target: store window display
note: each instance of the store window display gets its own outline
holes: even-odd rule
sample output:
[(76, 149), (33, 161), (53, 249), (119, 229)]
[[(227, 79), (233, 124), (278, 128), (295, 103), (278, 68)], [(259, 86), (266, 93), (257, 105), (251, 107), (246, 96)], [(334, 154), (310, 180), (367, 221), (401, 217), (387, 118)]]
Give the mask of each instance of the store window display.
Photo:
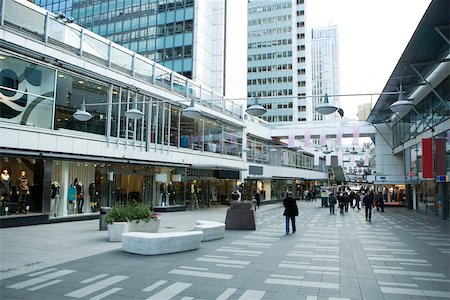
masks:
[(18, 207), (16, 214), (27, 214), (28, 210), (27, 207), (28, 194), (29, 196), (30, 192), (28, 184), (28, 180), (25, 169), (21, 171), (21, 176), (17, 179), (16, 184), (16, 189), (18, 197), (17, 199)]

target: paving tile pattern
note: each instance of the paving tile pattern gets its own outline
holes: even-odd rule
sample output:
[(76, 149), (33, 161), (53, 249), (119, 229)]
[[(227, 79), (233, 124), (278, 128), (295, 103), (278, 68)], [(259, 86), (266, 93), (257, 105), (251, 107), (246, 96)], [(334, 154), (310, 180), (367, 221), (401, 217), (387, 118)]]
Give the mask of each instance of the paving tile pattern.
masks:
[[(297, 219), (297, 233), (285, 235), (283, 211), (281, 205), (268, 205), (256, 212), (257, 231), (226, 231), (224, 239), (202, 243), (199, 250), (181, 253), (156, 256), (142, 256), (122, 252), (119, 246), (92, 254), (86, 253), (53, 265), (36, 266), (32, 271), (26, 270), (19, 275), (3, 276), (0, 282), (0, 299), (11, 299), (210, 299), (229, 300), (236, 299), (377, 299), (450, 299), (450, 227), (448, 222), (417, 214), (404, 208), (386, 208), (385, 212), (373, 213), (372, 222), (366, 222), (363, 211), (351, 210), (343, 215), (330, 215), (328, 208), (321, 208), (319, 202), (299, 202), (300, 215)], [(89, 239), (89, 233), (81, 233), (79, 241), (81, 249), (92, 247), (107, 240)], [(0, 254), (4, 254), (4, 243), (10, 235), (28, 229), (24, 228), (1, 232), (2, 244)], [(216, 220), (225, 217), (225, 210), (214, 211)], [(95, 230), (90, 222), (80, 227), (83, 231)], [(52, 227), (44, 227), (53, 238), (58, 239), (57, 233), (52, 232)], [(177, 229), (177, 220), (174, 216), (172, 225), (164, 227)], [(34, 248), (23, 239), (23, 247)], [(39, 251), (51, 253), (51, 246)], [(61, 225), (69, 228), (75, 224), (69, 224)], [(67, 251), (77, 252), (77, 247)], [(52, 253), (55, 258), (60, 253)], [(9, 272), (2, 268), (2, 273)]]

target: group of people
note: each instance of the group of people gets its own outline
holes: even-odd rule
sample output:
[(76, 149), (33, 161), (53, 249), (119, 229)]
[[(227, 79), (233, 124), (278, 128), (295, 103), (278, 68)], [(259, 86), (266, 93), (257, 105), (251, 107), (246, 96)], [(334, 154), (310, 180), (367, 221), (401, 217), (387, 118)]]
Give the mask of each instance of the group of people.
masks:
[(340, 210), (340, 214), (344, 215), (346, 211), (347, 213), (350, 206), (351, 206), (353, 210), (356, 208), (361, 211), (360, 202), (364, 206), (365, 210), (365, 216), (367, 221), (371, 222), (372, 208), (376, 207), (377, 211), (384, 212), (384, 201), (382, 193), (379, 191), (375, 192), (368, 188), (362, 188), (358, 191), (355, 191), (349, 188), (338, 188), (336, 193), (332, 189), (328, 198), (330, 211), (330, 215), (335, 215), (335, 205), (338, 204)]
[(318, 193), (316, 189), (305, 189), (302, 194), (302, 200), (309, 201), (316, 201), (316, 198)]
[[(17, 202), (18, 206), (16, 214), (27, 214), (28, 210), (26, 204), (28, 195), (30, 194), (29, 183), (27, 175), (25, 170), (21, 170), (21, 175), (17, 178), (15, 186), (15, 191), (17, 195)], [(1, 213), (4, 214), (6, 202), (9, 202), (13, 191), (12, 186), (12, 181), (9, 170), (7, 168), (3, 168), (2, 172), (0, 175), (0, 193)]]

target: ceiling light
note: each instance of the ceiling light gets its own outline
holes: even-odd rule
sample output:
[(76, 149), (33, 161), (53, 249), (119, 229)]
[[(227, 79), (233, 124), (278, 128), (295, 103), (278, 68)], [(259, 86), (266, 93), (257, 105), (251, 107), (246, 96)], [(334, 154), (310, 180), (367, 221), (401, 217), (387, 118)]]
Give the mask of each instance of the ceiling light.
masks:
[(87, 121), (91, 119), (92, 117), (92, 115), (88, 112), (86, 110), (85, 102), (83, 99), (83, 103), (81, 105), (81, 109), (77, 110), (73, 115), (73, 116), (76, 120), (83, 121)]
[(193, 119), (197, 118), (201, 115), (201, 111), (196, 108), (194, 104), (194, 100), (192, 97), (189, 107), (185, 108), (182, 113), (185, 117)]
[(315, 108), (316, 112), (322, 115), (326, 115), (331, 114), (337, 111), (338, 109), (339, 108), (330, 104), (329, 105), (329, 101), (327, 93), (325, 93), (323, 103)]
[(407, 113), (412, 109), (414, 108), (414, 103), (413, 103), (405, 98), (405, 96), (401, 86), (400, 87), (400, 92), (398, 98), (398, 100), (390, 105), (390, 109), (395, 113), (403, 114)]
[(267, 112), (267, 109), (262, 106), (258, 104), (258, 97), (255, 97), (254, 104), (253, 104), (246, 109), (246, 111), (249, 115), (257, 117), (261, 117), (263, 115)]

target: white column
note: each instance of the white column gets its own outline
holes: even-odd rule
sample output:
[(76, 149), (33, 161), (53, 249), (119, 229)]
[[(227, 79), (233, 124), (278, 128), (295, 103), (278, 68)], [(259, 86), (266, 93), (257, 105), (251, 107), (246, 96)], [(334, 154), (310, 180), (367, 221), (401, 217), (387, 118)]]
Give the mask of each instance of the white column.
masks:
[(62, 164), (61, 169), (61, 188), (60, 193), (61, 197), (60, 202), (60, 211), (62, 207), (62, 216), (67, 216), (68, 214), (67, 205), (68, 207), (68, 189), (71, 183), (69, 181), (69, 163), (66, 161), (62, 161), (61, 164)]

